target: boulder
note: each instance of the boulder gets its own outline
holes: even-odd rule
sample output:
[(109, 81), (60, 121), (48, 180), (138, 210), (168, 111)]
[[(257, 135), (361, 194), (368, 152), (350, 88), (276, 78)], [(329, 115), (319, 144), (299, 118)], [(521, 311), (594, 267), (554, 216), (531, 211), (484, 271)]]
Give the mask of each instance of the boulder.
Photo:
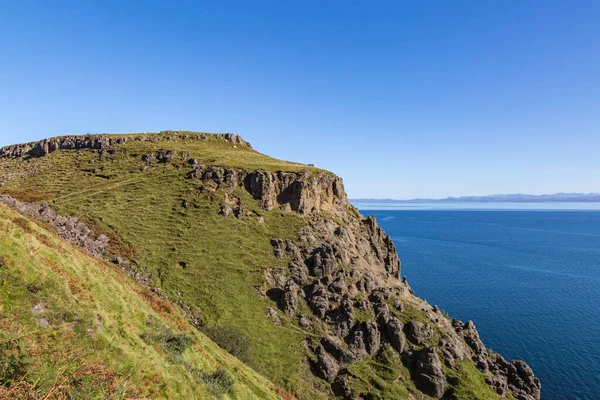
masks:
[(240, 204), (240, 205), (233, 210), (235, 217), (239, 219), (242, 219), (247, 216), (248, 212), (244, 206)]
[(285, 253), (285, 243), (282, 239), (278, 238), (274, 238), (272, 239), (271, 240), (271, 245), (273, 246), (274, 250), (274, 254), (277, 258), (282, 259)]
[(403, 330), (403, 324), (396, 318), (391, 318), (385, 325), (386, 332), (389, 339), (391, 345), (398, 353), (402, 354), (406, 347), (406, 339)]
[(346, 290), (346, 282), (343, 276), (340, 276), (334, 280), (329, 286), (329, 290), (334, 293), (341, 294), (343, 294)]
[(344, 348), (343, 342), (339, 339), (335, 337), (328, 336), (321, 339), (321, 344), (326, 351), (335, 358), (336, 361), (341, 364), (350, 364), (356, 362), (356, 358), (353, 353), (348, 350)]
[(492, 373), (494, 378), (488, 382), (494, 388), (504, 388), (504, 380), (517, 399), (522, 400), (539, 400), (541, 393), (541, 385), (539, 379), (535, 377), (530, 367), (524, 362), (519, 360), (511, 362), (506, 361), (500, 354), (492, 354), (487, 360), (490, 372)]
[(401, 300), (397, 299), (396, 298), (393, 302), (393, 305), (398, 311), (403, 312), (405, 311), (405, 307), (403, 302)]
[(447, 366), (451, 368), (455, 368), (455, 361), (464, 359), (470, 354), (468, 346), (461, 340), (453, 336), (447, 334), (443, 334), (440, 338), (438, 343), (438, 347), (441, 351), (444, 357), (444, 361)]
[(305, 316), (301, 315), (298, 319), (298, 324), (302, 327), (306, 328), (310, 326), (310, 322)]
[(363, 358), (368, 355), (375, 355), (381, 346), (381, 336), (377, 324), (373, 321), (367, 321), (356, 326), (355, 330), (352, 333), (349, 338), (348, 345), (359, 357)]
[(336, 378), (332, 385), (332, 389), (335, 395), (341, 397), (346, 400), (356, 399), (351, 388), (351, 378), (350, 374), (346, 372), (347, 373), (340, 372)]
[(281, 325), (281, 321), (277, 312), (274, 308), (270, 307), (267, 312), (266, 315), (271, 321), (274, 325)]
[(331, 274), (336, 268), (338, 264), (338, 261), (335, 254), (335, 250), (333, 246), (329, 245), (325, 245), (315, 250), (312, 256), (308, 261), (308, 264), (310, 268), (311, 275), (319, 278)]
[(344, 298), (339, 306), (336, 310), (333, 330), (338, 336), (343, 337), (347, 336), (350, 332), (355, 322), (355, 318), (353, 305), (352, 301), (348, 298)]
[(279, 301), (279, 306), (282, 311), (286, 314), (290, 316), (295, 314), (297, 310), (298, 306), (298, 291), (299, 289), (296, 283), (293, 279), (289, 279), (285, 284), (282, 294)]
[(473, 322), (469, 321), (464, 324), (458, 320), (454, 320), (453, 325), (457, 333), (458, 333), (464, 338), (465, 342), (469, 345), (476, 355), (487, 355), (487, 351), (484, 345), (480, 339), (479, 335)]
[(323, 379), (330, 383), (332, 383), (336, 377), (339, 370), (339, 366), (331, 355), (330, 355), (320, 346), (316, 350), (317, 361), (313, 363), (313, 367), (317, 375), (318, 376)]
[(418, 389), (425, 394), (439, 399), (443, 396), (445, 388), (445, 376), (441, 362), (434, 349), (426, 347), (418, 353), (417, 359), (413, 369), (413, 380), (417, 389)]
[(232, 207), (226, 204), (222, 204), (224, 205), (221, 205), (219, 212), (220, 215), (224, 216), (228, 216), (232, 214), (233, 212)]
[(495, 375), (491, 376), (487, 376), (485, 379), (486, 383), (501, 397), (505, 397), (508, 390), (508, 386), (507, 377), (502, 375)]
[(424, 345), (433, 335), (433, 330), (431, 326), (415, 320), (411, 320), (406, 326), (406, 335), (408, 339), (413, 343), (419, 345)]
[(377, 322), (381, 325), (385, 325), (390, 319), (391, 314), (388, 305), (385, 303), (378, 303), (374, 305), (374, 310)]
[(306, 295), (307, 301), (313, 312), (318, 318), (323, 319), (329, 309), (329, 305), (328, 292), (318, 281), (310, 287)]
[(289, 263), (289, 267), (291, 275), (291, 279), (293, 279), (297, 284), (302, 286), (306, 284), (308, 277), (308, 268), (303, 261), (299, 260), (295, 260)]

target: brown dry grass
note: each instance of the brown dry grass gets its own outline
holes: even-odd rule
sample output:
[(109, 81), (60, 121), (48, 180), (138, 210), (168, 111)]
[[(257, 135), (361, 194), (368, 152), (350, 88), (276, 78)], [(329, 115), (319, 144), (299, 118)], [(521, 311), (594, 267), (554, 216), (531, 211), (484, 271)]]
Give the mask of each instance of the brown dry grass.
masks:
[(53, 198), (48, 194), (39, 192), (33, 189), (29, 188), (22, 188), (20, 189), (7, 189), (2, 192), (9, 195), (19, 200), (27, 202), (32, 202), (47, 201)]

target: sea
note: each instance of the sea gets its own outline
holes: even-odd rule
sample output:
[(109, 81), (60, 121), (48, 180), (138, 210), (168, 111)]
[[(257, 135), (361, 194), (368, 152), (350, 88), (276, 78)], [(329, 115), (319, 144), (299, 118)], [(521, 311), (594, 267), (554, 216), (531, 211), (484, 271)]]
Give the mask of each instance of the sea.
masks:
[(393, 238), (402, 262), (402, 272), (418, 296), (439, 307), (455, 318), (474, 321), (484, 343), (507, 359), (521, 359), (527, 361), (542, 382), (542, 400), (575, 399), (600, 399), (600, 203), (381, 203), (353, 202), (364, 215), (375, 215), (379, 224)]

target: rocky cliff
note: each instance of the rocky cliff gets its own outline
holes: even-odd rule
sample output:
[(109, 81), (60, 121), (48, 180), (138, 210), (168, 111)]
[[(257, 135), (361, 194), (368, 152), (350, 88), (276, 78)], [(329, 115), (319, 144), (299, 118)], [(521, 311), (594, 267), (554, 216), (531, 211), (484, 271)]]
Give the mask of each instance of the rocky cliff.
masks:
[[(394, 354), (408, 371), (413, 385), (423, 394), (436, 398), (455, 398), (456, 375), (465, 363), (473, 364), (481, 372), (486, 384), (500, 397), (512, 396), (521, 400), (540, 399), (540, 382), (523, 361), (508, 362), (501, 356), (486, 350), (472, 321), (465, 323), (448, 317), (440, 310), (415, 296), (406, 279), (401, 277), (401, 265), (393, 241), (378, 225), (375, 217), (364, 218), (347, 200), (342, 180), (329, 172), (309, 169), (298, 171), (255, 169), (222, 166), (188, 153), (169, 149), (164, 136), (185, 140), (205, 140), (203, 135), (192, 136), (176, 132), (161, 136), (116, 137), (100, 136), (61, 137), (40, 142), (6, 147), (0, 150), (0, 157), (41, 157), (60, 149), (81, 149), (104, 150), (116, 148), (131, 140), (158, 142), (158, 150), (132, 155), (143, 172), (163, 164), (174, 164), (190, 183), (221, 200), (218, 209), (221, 218), (254, 219), (261, 224), (265, 213), (275, 211), (297, 214), (304, 224), (295, 236), (284, 238), (273, 235), (270, 239), (273, 254), (279, 266), (265, 269), (259, 295), (274, 302), (269, 314), (272, 323), (279, 324), (285, 317), (307, 334), (304, 343), (311, 371), (326, 383), (333, 395), (345, 398), (372, 398), (355, 383), (362, 378), (355, 367), (368, 360)], [(37, 215), (64, 233), (66, 224), (78, 226), (78, 221), (60, 218), (46, 206), (26, 206), (1, 196), (0, 200), (29, 215)], [(92, 253), (109, 249), (104, 236), (91, 241)], [(226, 135), (218, 137), (235, 145), (250, 146), (238, 136)], [(246, 193), (257, 202), (259, 210), (254, 210), (241, 193)], [(191, 206), (192, 201), (182, 200), (183, 208)], [(76, 242), (86, 244), (87, 237)], [(88, 233), (85, 227), (76, 230)]]
[[(158, 134), (140, 135), (72, 135), (50, 138), (39, 141), (21, 144), (11, 145), (0, 148), (0, 157), (10, 158), (23, 157), (42, 157), (58, 150), (78, 150), (87, 149), (104, 150), (111, 149), (118, 145), (127, 143), (129, 140), (140, 141), (158, 142), (162, 136), (167, 139), (175, 135), (182, 138), (200, 140), (206, 140), (210, 135), (202, 133), (184, 134), (173, 131), (163, 131)], [(210, 136), (228, 141), (235, 144), (251, 147), (249, 143), (245, 141), (238, 135), (230, 133), (224, 134), (211, 134)]]

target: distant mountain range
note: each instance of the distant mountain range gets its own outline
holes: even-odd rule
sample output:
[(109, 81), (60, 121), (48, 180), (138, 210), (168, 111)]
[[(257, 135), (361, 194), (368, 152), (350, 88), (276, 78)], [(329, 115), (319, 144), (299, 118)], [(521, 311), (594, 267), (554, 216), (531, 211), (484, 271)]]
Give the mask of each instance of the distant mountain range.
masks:
[(358, 202), (366, 202), (389, 203), (394, 202), (409, 203), (423, 203), (436, 202), (443, 203), (466, 202), (531, 202), (600, 202), (600, 193), (557, 193), (553, 194), (532, 195), (530, 194), (497, 194), (482, 196), (472, 196), (450, 197), (439, 199), (431, 199), (421, 198), (406, 200), (382, 199), (352, 199), (349, 201)]

